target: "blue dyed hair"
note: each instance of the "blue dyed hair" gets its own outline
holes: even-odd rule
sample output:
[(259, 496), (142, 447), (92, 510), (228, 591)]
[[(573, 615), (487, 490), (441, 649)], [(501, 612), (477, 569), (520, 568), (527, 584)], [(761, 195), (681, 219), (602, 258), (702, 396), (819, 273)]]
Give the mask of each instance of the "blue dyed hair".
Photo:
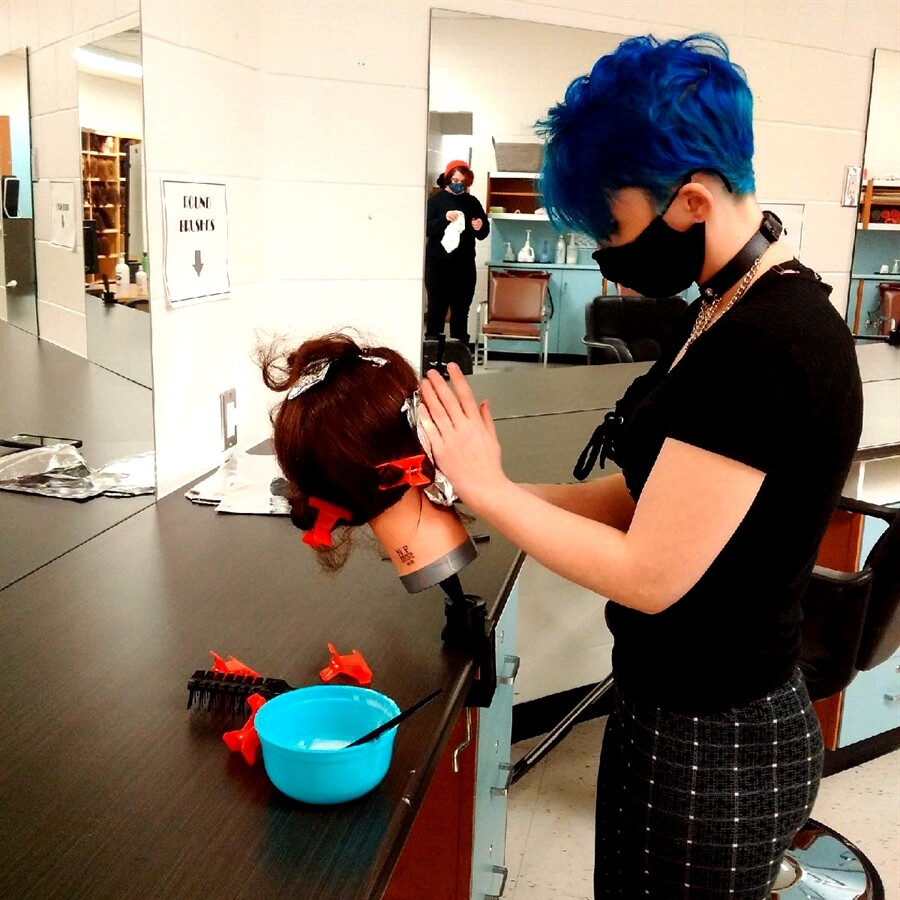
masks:
[(609, 207), (612, 194), (626, 186), (647, 190), (659, 212), (688, 172), (711, 169), (724, 176), (736, 196), (754, 192), (752, 109), (752, 95), (742, 69), (730, 61), (727, 47), (722, 39), (710, 34), (695, 34), (684, 39), (660, 42), (652, 36), (628, 38), (612, 53), (597, 60), (589, 74), (575, 79), (568, 87), (563, 101), (550, 110), (537, 129), (546, 140), (541, 178), (542, 202), (554, 222), (604, 241), (617, 229)]

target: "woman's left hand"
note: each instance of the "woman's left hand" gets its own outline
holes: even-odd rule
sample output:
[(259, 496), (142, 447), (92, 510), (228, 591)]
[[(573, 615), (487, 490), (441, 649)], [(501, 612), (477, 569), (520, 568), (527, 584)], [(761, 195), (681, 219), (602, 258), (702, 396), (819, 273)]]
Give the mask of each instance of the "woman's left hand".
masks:
[(457, 365), (451, 362), (447, 367), (453, 390), (435, 370), (430, 370), (421, 385), (421, 397), (425, 407), (425, 415), (420, 415), (420, 422), (430, 442), (436, 465), (447, 477), (462, 500), (472, 507), (476, 498), (486, 497), (486, 492), (506, 479), (501, 462), (501, 451), (487, 400), (478, 405), (468, 383)]
[(473, 218), (470, 223), (474, 231), (481, 231), (483, 224), (483, 220), (479, 218)]

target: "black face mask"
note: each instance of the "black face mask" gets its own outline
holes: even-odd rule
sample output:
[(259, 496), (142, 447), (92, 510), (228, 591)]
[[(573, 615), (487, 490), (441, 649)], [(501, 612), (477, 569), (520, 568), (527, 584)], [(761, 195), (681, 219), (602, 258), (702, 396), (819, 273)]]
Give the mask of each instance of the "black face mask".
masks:
[(664, 213), (657, 217), (632, 241), (623, 245), (599, 249), (592, 254), (605, 278), (652, 298), (668, 297), (685, 290), (699, 278), (705, 257), (705, 223), (697, 223), (682, 233), (673, 229), (663, 219)]

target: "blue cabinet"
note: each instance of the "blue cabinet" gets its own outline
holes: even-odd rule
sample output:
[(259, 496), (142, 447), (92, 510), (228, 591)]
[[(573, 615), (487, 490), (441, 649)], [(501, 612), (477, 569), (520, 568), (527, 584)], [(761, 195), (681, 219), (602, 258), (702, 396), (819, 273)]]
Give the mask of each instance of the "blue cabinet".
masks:
[(477, 748), (472, 864), (471, 900), (490, 900), (501, 896), (506, 879), (505, 853), (507, 810), (507, 795), (512, 769), (510, 756), (514, 681), (519, 661), (516, 654), (518, 605), (518, 585), (514, 585), (495, 630), (498, 681), (492, 704), (489, 708), (478, 711)]
[(573, 355), (586, 358), (586, 348), (583, 342), (585, 334), (585, 310), (590, 300), (602, 293), (602, 278), (597, 267), (586, 270), (565, 270), (561, 272), (559, 289), (561, 300), (557, 312), (555, 327), (557, 342), (556, 352), (565, 355)]
[(869, 671), (860, 672), (845, 690), (838, 746), (843, 747), (896, 728), (900, 727), (900, 651), (894, 656)]

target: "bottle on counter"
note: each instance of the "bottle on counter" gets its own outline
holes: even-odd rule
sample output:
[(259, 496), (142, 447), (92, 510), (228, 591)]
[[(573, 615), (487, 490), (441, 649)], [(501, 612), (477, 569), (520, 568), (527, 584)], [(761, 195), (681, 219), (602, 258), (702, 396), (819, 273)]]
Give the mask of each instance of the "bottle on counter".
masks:
[(526, 230), (526, 239), (525, 244), (518, 254), (518, 261), (524, 263), (533, 263), (535, 259), (534, 251), (530, 243), (531, 230)]
[(578, 254), (577, 247), (575, 246), (574, 237), (574, 233), (570, 233), (568, 245), (566, 249), (566, 256), (565, 261), (567, 265), (573, 265), (577, 264)]
[(543, 241), (538, 261), (543, 264), (548, 264), (551, 260), (549, 245), (548, 239)]
[(130, 269), (125, 259), (125, 255), (123, 252), (115, 268), (115, 279), (117, 292), (121, 290), (130, 283)]
[(504, 262), (515, 262), (515, 255), (510, 242), (505, 242), (505, 250), (503, 258)]
[(137, 287), (139, 295), (148, 295), (148, 275), (144, 268), (144, 261), (142, 260), (141, 264), (135, 275), (135, 283)]
[(557, 242), (555, 260), (556, 264), (560, 265), (565, 264), (566, 258), (566, 248), (564, 239), (562, 235), (560, 235)]

